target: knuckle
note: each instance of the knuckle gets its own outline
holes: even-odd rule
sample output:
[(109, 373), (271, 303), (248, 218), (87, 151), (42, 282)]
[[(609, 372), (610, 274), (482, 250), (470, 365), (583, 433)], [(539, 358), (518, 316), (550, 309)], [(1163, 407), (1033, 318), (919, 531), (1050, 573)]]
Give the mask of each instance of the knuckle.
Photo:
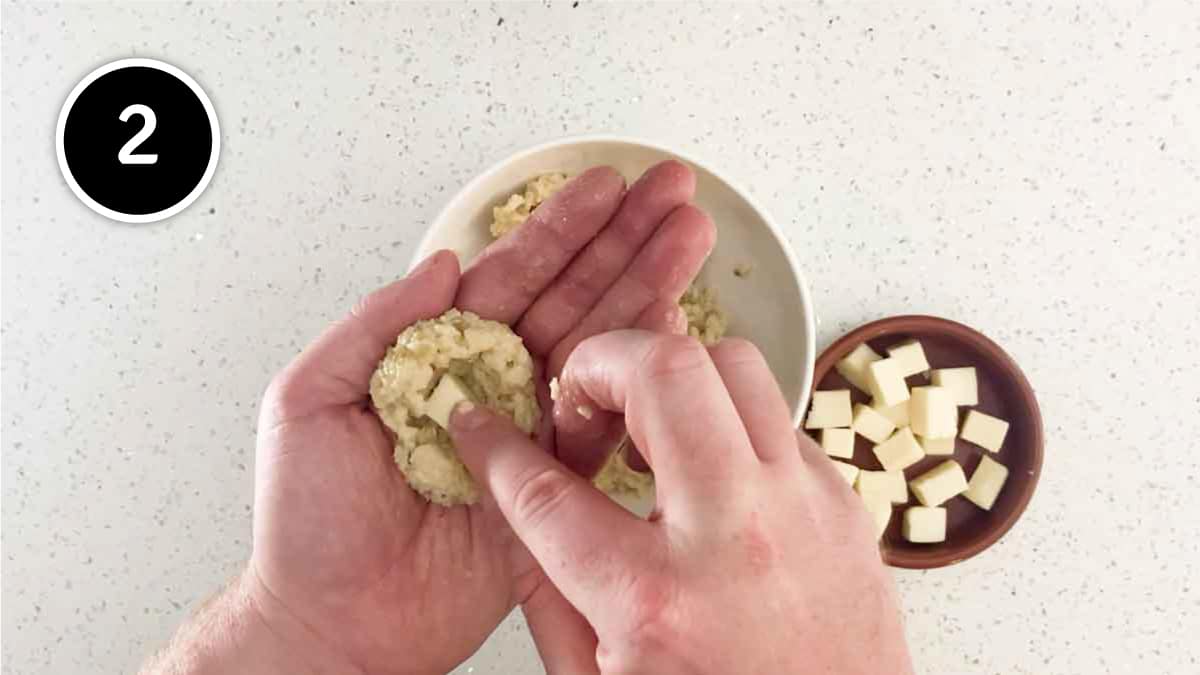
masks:
[[(626, 635), (621, 642), (627, 648), (623, 653), (612, 655), (619, 659), (623, 657), (631, 662), (644, 662), (655, 655), (664, 653), (681, 643), (681, 632), (675, 618), (673, 599), (674, 595), (673, 585), (668, 576), (660, 574), (643, 574), (631, 583), (628, 589), (628, 609)], [(620, 664), (614, 664), (616, 670), (620, 671)]]
[(662, 335), (657, 338), (647, 353), (642, 364), (646, 377), (653, 379), (687, 373), (703, 367), (710, 361), (708, 352), (699, 341), (692, 337), (680, 335)]
[(273, 377), (264, 392), (262, 397), (264, 409), (270, 411), (278, 419), (285, 419), (295, 413), (303, 404), (306, 389), (299, 384), (297, 378), (292, 375), (289, 367), (278, 373)]
[(631, 632), (653, 636), (658, 634), (669, 625), (666, 609), (669, 603), (668, 585), (654, 575), (649, 575), (634, 583), (630, 590)]
[(512, 507), (514, 518), (535, 529), (545, 522), (565, 501), (575, 488), (575, 482), (564, 472), (556, 467), (542, 467), (518, 478), (513, 494)]
[(569, 307), (588, 307), (594, 305), (596, 301), (609, 288), (604, 279), (608, 270), (602, 261), (619, 258), (620, 252), (608, 250), (612, 245), (596, 239), (592, 244), (598, 251), (588, 259), (580, 260), (577, 267), (572, 267), (564, 277), (561, 287)]

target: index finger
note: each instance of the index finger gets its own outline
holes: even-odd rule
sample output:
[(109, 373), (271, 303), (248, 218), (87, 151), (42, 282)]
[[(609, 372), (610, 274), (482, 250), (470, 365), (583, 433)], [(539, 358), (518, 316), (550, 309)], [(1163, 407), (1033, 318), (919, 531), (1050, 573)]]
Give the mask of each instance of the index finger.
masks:
[[(617, 450), (626, 436), (626, 427), (620, 414), (604, 410), (589, 411), (585, 410), (586, 415), (581, 415), (571, 418), (577, 423), (569, 434), (556, 433), (555, 451), (559, 460), (583, 477), (594, 477), (612, 453)], [(687, 328), (686, 315), (676, 302), (659, 301), (644, 310), (634, 327), (653, 332), (668, 334), (685, 335)], [(639, 455), (637, 469), (643, 471), (649, 470)], [(571, 401), (560, 394), (560, 401), (555, 404), (570, 405)], [(573, 392), (566, 391), (568, 397)]]
[(539, 295), (610, 220), (620, 204), (625, 192), (625, 183), (620, 174), (610, 167), (594, 167), (569, 182), (561, 190), (537, 208), (523, 225), (487, 247), (462, 274), (455, 305), (484, 317), (511, 325), (519, 319)]
[(658, 334), (637, 330), (618, 330), (584, 340), (570, 356), (559, 379), (560, 397), (571, 404), (555, 406), (555, 421), (560, 441), (572, 442), (571, 435), (588, 432), (587, 412), (592, 408), (623, 413), (630, 436), (655, 472), (659, 503), (665, 513), (676, 505), (686, 505), (691, 513), (711, 513), (712, 503), (726, 508), (734, 487), (758, 462), (736, 407), (706, 349), (694, 338)]

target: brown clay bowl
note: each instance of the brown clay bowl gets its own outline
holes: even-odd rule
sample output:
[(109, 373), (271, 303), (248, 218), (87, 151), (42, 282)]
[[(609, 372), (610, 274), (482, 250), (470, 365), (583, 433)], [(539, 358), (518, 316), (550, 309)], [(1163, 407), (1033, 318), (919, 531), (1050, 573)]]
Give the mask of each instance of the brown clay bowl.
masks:
[[(1015, 362), (992, 340), (965, 325), (937, 317), (914, 315), (887, 318), (858, 327), (829, 346), (815, 361), (814, 390), (850, 388), (853, 402), (869, 402), (869, 395), (851, 386), (833, 366), (861, 342), (867, 342), (876, 352), (886, 355), (886, 348), (909, 338), (920, 340), (932, 368), (975, 366), (978, 382), (979, 404), (973, 408), (1009, 421), (1010, 426), (1002, 448), (992, 458), (1009, 468), (1009, 477), (991, 510), (986, 512), (959, 495), (947, 502), (947, 541), (935, 544), (915, 544), (905, 541), (900, 532), (904, 505), (894, 507), (892, 519), (880, 542), (882, 557), (889, 566), (917, 569), (944, 567), (971, 558), (997, 542), (1019, 519), (1033, 496), (1043, 461), (1043, 423), (1033, 389)], [(986, 450), (958, 439), (953, 457), (970, 477)], [(872, 452), (872, 443), (856, 434), (853, 463), (862, 469), (881, 470)], [(905, 471), (905, 477), (910, 480), (946, 460), (948, 456), (930, 456)], [(928, 383), (920, 373), (907, 379), (910, 386)], [(920, 504), (910, 493), (910, 505)], [(968, 408), (960, 407), (960, 421)]]

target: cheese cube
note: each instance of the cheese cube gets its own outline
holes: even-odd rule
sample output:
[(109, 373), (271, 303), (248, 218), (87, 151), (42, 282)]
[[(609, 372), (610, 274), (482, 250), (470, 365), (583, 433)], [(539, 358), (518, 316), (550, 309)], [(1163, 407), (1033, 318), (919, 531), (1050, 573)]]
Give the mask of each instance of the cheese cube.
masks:
[(867, 405), (860, 403), (854, 406), (852, 426), (853, 431), (875, 443), (882, 443), (892, 434), (896, 427), (892, 421)]
[(883, 357), (870, 348), (865, 342), (855, 348), (852, 352), (838, 362), (835, 367), (838, 373), (854, 386), (864, 392), (869, 392), (869, 387), (866, 370), (869, 363), (879, 360)]
[(920, 437), (918, 439), (926, 455), (939, 456), (953, 455), (955, 448), (955, 438), (951, 437), (939, 439), (931, 439)]
[(985, 454), (971, 477), (964, 495), (967, 499), (982, 509), (987, 510), (991, 509), (1008, 476), (1008, 469)]
[(885, 406), (892, 406), (907, 401), (909, 397), (909, 391), (904, 379), (901, 363), (891, 358), (886, 358), (867, 364), (867, 378), (870, 391), (875, 401)]
[(810, 412), (805, 422), (805, 428), (809, 429), (816, 428), (849, 427), (852, 421), (852, 413), (849, 389), (818, 391), (813, 392)]
[(1009, 426), (1008, 422), (975, 410), (970, 410), (966, 416), (960, 434), (961, 438), (993, 452), (1000, 451)]
[(863, 502), (875, 525), (875, 532), (877, 539), (881, 538), (886, 530), (892, 515), (892, 503), (885, 497), (872, 493), (863, 497)]
[(930, 366), (920, 343), (915, 340), (908, 340), (887, 349), (889, 358), (896, 360), (900, 365), (902, 376), (905, 377), (929, 370)]
[(834, 461), (832, 463), (837, 471), (847, 483), (848, 485), (853, 486), (856, 481), (860, 471), (856, 466), (844, 462)]
[(871, 407), (893, 422), (894, 425), (898, 428), (909, 426), (910, 421), (909, 410), (909, 402), (905, 401), (893, 406), (885, 406), (875, 401), (872, 401)]
[(904, 504), (908, 502), (908, 488), (902, 471), (873, 471), (865, 470), (858, 473), (855, 489), (864, 498), (871, 494), (887, 498), (892, 504)]
[(425, 414), (436, 423), (444, 429), (449, 429), (449, 420), (454, 407), (461, 402), (472, 400), (470, 393), (459, 379), (454, 375), (446, 373), (441, 378), (437, 385), (425, 402)]
[(933, 469), (912, 480), (909, 485), (914, 494), (921, 503), (926, 506), (938, 506), (953, 497), (964, 492), (967, 488), (967, 483), (965, 475), (960, 465), (953, 460), (948, 460)]
[(978, 404), (978, 394), (976, 370), (973, 366), (956, 368), (934, 369), (931, 375), (931, 383), (936, 386), (940, 386), (948, 389), (958, 406), (973, 406)]
[(913, 506), (904, 511), (902, 525), (902, 536), (908, 541), (914, 543), (936, 543), (945, 541), (947, 509), (936, 507), (927, 507)]
[(826, 428), (821, 430), (820, 439), (820, 445), (830, 457), (852, 458), (854, 449), (854, 433), (851, 429), (837, 428)]
[(950, 391), (942, 387), (930, 386), (912, 388), (909, 404), (910, 424), (914, 433), (930, 439), (954, 438), (958, 431), (958, 410)]
[(873, 451), (876, 457), (884, 469), (888, 471), (901, 471), (921, 460), (926, 455), (916, 440), (911, 430), (906, 427), (897, 431), (884, 443), (874, 446)]

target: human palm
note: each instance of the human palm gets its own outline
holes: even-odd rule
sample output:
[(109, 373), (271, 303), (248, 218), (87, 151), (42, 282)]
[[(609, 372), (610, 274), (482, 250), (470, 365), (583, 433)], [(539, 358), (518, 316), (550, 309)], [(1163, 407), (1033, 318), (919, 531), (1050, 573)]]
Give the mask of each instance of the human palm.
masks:
[[(452, 305), (514, 326), (547, 376), (555, 375), (576, 343), (594, 334), (631, 325), (666, 331), (680, 320), (672, 305), (710, 251), (716, 234), (710, 221), (688, 203), (695, 183), (688, 168), (669, 161), (651, 169), (627, 191), (620, 176), (606, 167), (588, 170), (540, 207), (523, 227), (490, 246), (462, 274), (452, 253), (436, 253), (404, 279), (367, 296), (346, 319), (334, 325), (280, 374), (265, 395), (258, 436), (252, 571), (261, 602), (299, 628), (291, 640), (324, 648), (353, 669), (373, 673), (445, 673), (472, 653), (515, 604), (522, 604), (537, 638), (540, 620), (562, 625), (573, 611), (547, 581), (488, 495), (475, 505), (446, 508), (429, 504), (409, 488), (392, 460), (392, 440), (369, 406), (368, 381), (378, 361), (401, 330), (417, 320), (438, 316)], [(548, 413), (541, 433), (548, 449), (554, 448)], [(538, 385), (544, 411), (549, 405), (544, 382)], [(538, 642), (544, 656), (554, 646)]]

